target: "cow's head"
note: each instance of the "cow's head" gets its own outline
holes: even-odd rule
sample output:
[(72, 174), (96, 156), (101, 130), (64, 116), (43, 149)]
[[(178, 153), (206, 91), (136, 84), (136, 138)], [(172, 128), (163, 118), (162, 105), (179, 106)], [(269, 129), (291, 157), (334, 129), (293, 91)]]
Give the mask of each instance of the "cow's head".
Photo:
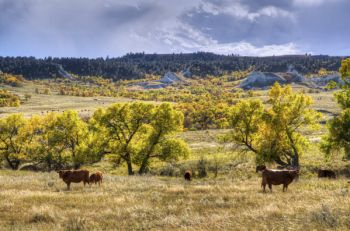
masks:
[(287, 171), (292, 175), (293, 179), (298, 180), (300, 172), (300, 171), (297, 167), (296, 169), (290, 170)]
[(60, 178), (64, 177), (63, 176), (63, 172), (64, 171), (60, 170), (56, 172), (58, 173)]
[(58, 176), (63, 179), (68, 173), (69, 175), (69, 171), (65, 170), (60, 170), (56, 172), (60, 175)]
[(262, 171), (266, 169), (266, 166), (264, 165), (259, 165), (257, 166), (256, 167), (256, 173), (259, 173), (257, 172)]

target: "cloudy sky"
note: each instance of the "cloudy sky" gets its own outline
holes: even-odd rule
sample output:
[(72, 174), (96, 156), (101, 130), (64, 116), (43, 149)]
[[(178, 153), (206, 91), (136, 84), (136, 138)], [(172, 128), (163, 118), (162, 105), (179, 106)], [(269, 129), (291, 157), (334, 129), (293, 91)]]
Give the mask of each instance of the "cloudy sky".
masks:
[(350, 55), (350, 32), (349, 28), (350, 16), (350, 0), (0, 0), (0, 56), (34, 56), (39, 57), (52, 56), (93, 57), (120, 56), (129, 52), (168, 53), (207, 51), (223, 54), (235, 54), (257, 56), (312, 53), (313, 54)]

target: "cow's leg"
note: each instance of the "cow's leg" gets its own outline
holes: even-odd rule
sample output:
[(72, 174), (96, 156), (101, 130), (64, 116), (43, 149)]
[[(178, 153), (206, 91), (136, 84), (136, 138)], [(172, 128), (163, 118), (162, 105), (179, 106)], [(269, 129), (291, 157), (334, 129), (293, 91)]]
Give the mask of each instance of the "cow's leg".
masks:
[(70, 190), (70, 183), (66, 183), (67, 185), (67, 190)]
[(263, 189), (264, 194), (266, 191), (266, 184), (263, 180), (261, 185)]
[(271, 193), (272, 191), (272, 184), (270, 183), (269, 182), (268, 186), (270, 190)]

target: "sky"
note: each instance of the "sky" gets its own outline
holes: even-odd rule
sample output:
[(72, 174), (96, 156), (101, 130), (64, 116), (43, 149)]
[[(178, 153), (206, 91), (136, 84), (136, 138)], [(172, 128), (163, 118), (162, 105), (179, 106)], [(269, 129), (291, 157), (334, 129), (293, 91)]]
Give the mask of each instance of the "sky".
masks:
[(264, 56), (294, 54), (335, 55), (346, 56), (350, 55), (350, 32), (349, 28), (350, 16), (350, 0), (0, 0), (0, 56), (71, 57), (118, 57), (130, 52), (161, 53), (185, 53), (203, 51), (221, 54), (233, 54), (245, 56)]

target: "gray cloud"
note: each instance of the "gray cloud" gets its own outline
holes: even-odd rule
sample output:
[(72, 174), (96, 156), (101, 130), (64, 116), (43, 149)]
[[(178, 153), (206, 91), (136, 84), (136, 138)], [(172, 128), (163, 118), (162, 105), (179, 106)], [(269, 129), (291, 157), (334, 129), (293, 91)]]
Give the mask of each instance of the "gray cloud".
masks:
[(69, 56), (118, 56), (130, 52), (144, 51), (149, 53), (190, 52), (201, 50), (223, 53), (238, 53), (242, 55), (264, 55), (309, 52), (335, 54), (348, 54), (349, 32), (346, 25), (350, 18), (346, 11), (349, 7), (349, 1), (345, 0), (234, 0), (176, 0), (74, 0), (0, 0), (0, 55)]

